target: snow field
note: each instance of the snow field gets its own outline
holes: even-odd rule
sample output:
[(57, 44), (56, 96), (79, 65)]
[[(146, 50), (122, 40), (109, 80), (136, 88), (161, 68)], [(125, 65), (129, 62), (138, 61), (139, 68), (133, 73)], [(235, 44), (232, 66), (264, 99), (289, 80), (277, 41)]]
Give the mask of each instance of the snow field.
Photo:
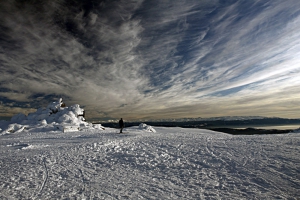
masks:
[(114, 129), (96, 130), (62, 133), (61, 131), (37, 132), (26, 131), (1, 136), (0, 151), (0, 167), (0, 199), (298, 199), (300, 190), (300, 134), (249, 136), (232, 136), (207, 130), (155, 127), (156, 133), (148, 131), (135, 127), (125, 129), (126, 134), (117, 134), (118, 130)]

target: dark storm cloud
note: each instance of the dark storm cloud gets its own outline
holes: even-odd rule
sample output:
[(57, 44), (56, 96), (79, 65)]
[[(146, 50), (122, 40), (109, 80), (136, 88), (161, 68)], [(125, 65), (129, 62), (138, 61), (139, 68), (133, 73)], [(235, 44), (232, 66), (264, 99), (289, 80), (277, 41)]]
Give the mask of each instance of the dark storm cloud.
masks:
[[(294, 94), (292, 99), (288, 97), (289, 92), (297, 92), (300, 84), (298, 79), (300, 71), (299, 67), (300, 33), (298, 26), (300, 19), (300, 2), (295, 0), (281, 1), (223, 1), (219, 0), (187, 1), (98, 1), (94, 0), (84, 1), (59, 0), (53, 1), (30, 1), (13, 0), (0, 3), (0, 58), (1, 86), (0, 95), (4, 102), (18, 102), (18, 111), (26, 108), (20, 104), (39, 107), (49, 101), (61, 96), (70, 104), (76, 103), (83, 104), (91, 117), (119, 118), (120, 114), (128, 118), (154, 118), (167, 117), (211, 116), (231, 114), (244, 115), (273, 114), (279, 108), (300, 98)], [(1, 108), (5, 108), (7, 112), (13, 107), (2, 103)]]

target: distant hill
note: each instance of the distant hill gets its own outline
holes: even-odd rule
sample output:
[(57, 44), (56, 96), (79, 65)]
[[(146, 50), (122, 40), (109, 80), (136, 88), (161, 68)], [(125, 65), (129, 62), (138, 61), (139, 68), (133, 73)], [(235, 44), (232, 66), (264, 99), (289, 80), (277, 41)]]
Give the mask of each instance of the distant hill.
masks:
[[(213, 128), (230, 127), (236, 126), (247, 127), (258, 126), (285, 125), (300, 124), (300, 119), (273, 118), (261, 117), (253, 117), (228, 117), (206, 118), (192, 118), (168, 120), (164, 120), (146, 121), (144, 122), (152, 126), (178, 127), (189, 128), (202, 128), (209, 129)], [(107, 123), (102, 123), (103, 126), (116, 128), (119, 124), (112, 122)], [(140, 122), (126, 122), (126, 127), (134, 126), (138, 126)]]
[(203, 118), (200, 117), (196, 118), (188, 118), (170, 119), (163, 119), (153, 120), (149, 120), (147, 121), (154, 122), (182, 122), (199, 121), (216, 121), (220, 120), (227, 121), (246, 120), (255, 119), (264, 119), (267, 117), (257, 116), (224, 116), (222, 117)]

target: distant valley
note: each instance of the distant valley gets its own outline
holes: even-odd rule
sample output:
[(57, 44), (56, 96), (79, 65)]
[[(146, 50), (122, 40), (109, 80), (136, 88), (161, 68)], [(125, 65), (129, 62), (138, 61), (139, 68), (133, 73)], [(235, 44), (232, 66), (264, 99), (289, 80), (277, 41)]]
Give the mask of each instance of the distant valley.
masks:
[[(145, 121), (146, 124), (153, 126), (175, 127), (190, 128), (196, 128), (216, 130), (216, 131), (225, 132), (232, 134), (258, 134), (262, 133), (266, 134), (273, 133), (285, 133), (291, 130), (281, 131), (265, 131), (259, 129), (255, 129), (255, 127), (265, 126), (294, 125), (300, 125), (300, 119), (273, 118), (261, 117), (222, 117), (218, 118), (209, 118), (205, 119), (201, 118), (194, 118), (194, 120), (190, 119), (180, 119), (165, 121), (164, 120), (158, 121)], [(110, 122), (108, 123), (102, 123), (102, 125), (106, 127), (117, 128), (118, 124), (115, 122)], [(142, 122), (126, 122), (126, 127), (137, 126)], [(244, 130), (240, 130), (236, 131), (236, 129), (246, 129)]]

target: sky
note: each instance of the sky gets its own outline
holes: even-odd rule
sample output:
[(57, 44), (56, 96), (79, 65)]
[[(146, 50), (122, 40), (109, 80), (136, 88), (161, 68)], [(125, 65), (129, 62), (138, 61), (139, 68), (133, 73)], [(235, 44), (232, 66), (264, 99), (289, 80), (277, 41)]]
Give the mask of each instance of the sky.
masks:
[(300, 0), (175, 0), (87, 0), (83, 1), (65, 0), (7, 0), (0, 3), (0, 117), (10, 117), (18, 113), (28, 114), (62, 97), (67, 105), (80, 104), (86, 111), (86, 119), (91, 120), (102, 120), (123, 118), (127, 120), (233, 116), (254, 116), (300, 118)]

